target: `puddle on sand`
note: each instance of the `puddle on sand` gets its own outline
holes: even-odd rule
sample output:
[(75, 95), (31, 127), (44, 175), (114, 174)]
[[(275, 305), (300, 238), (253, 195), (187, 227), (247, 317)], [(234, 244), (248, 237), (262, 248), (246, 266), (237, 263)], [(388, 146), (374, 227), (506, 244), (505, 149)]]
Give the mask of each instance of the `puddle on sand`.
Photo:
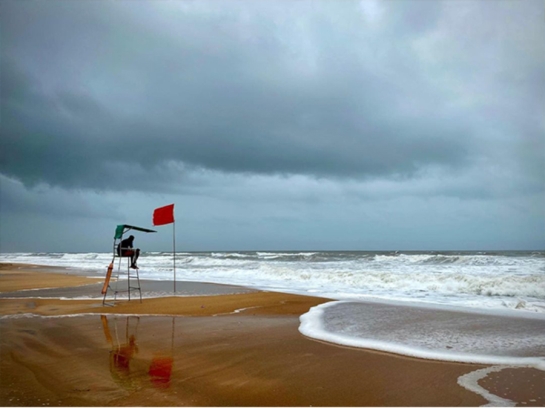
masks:
[[(173, 353), (176, 345), (183, 341), (181, 323), (174, 317), (146, 317), (113, 315), (54, 318), (29, 317), (25, 319), (2, 319), (0, 330), (12, 333), (0, 338), (0, 349), (3, 357), (2, 365), (12, 373), (7, 376), (7, 370), (0, 370), (0, 402), (9, 405), (36, 406), (49, 405), (99, 405), (145, 391), (146, 395), (144, 400), (158, 398), (165, 401), (165, 405), (178, 405), (175, 400), (170, 401), (174, 396), (164, 392), (169, 389), (176, 364)], [(183, 363), (183, 354), (177, 357), (178, 367)], [(20, 367), (22, 372), (14, 374), (12, 369)], [(28, 387), (30, 377), (34, 386)]]

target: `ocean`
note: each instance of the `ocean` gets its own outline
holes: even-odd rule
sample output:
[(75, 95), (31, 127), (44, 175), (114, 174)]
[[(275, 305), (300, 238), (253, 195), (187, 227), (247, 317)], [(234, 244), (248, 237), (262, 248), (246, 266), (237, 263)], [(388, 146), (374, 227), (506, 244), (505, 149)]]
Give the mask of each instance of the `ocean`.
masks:
[[(324, 297), (333, 300), (312, 309), (301, 317), (300, 331), (308, 337), (353, 347), (368, 348), (424, 358), (492, 364), (527, 365), (545, 369), (545, 251), (482, 251), (478, 252), (432, 251), (413, 252), (395, 251), (315, 251), (311, 252), (265, 251), (242, 251), (238, 252), (182, 252), (176, 254), (176, 279), (180, 288), (184, 281), (236, 285), (263, 290)], [(0, 262), (27, 263), (67, 267), (72, 273), (103, 276), (112, 258), (112, 253), (2, 253)], [(141, 280), (173, 281), (173, 253), (161, 252), (142, 253), (138, 262)], [(172, 291), (153, 292), (152, 296), (173, 296)]]

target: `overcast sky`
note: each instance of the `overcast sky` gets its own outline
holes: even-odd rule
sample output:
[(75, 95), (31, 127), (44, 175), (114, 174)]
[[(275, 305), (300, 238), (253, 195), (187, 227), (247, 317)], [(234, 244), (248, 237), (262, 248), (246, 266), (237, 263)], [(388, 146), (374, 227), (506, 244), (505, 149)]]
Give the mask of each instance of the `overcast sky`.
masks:
[[(0, 252), (110, 252), (115, 225), (125, 223), (151, 228), (153, 209), (175, 202), (177, 250), (414, 250), (545, 249), (545, 6), (543, 1), (373, 1), (206, 1), (0, 0), (1, 147), (0, 152)], [(136, 234), (136, 244), (146, 251), (172, 249), (172, 225), (157, 227), (158, 234)]]

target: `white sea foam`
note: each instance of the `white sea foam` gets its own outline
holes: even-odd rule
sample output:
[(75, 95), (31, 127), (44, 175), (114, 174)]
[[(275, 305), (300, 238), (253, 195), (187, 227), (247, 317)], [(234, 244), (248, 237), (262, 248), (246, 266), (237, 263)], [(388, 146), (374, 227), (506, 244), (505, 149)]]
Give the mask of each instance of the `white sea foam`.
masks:
[(308, 337), (348, 346), (372, 349), (428, 359), (489, 364), (499, 364), (533, 366), (545, 371), (545, 316), (529, 313), (507, 316), (496, 312), (480, 313), (475, 310), (425, 305), (411, 305), (398, 302), (378, 303), (335, 301), (314, 307), (307, 313), (301, 316), (300, 332)]
[(490, 402), (484, 406), (503, 407), (509, 407), (516, 406), (515, 402), (508, 399), (505, 399), (491, 393), (479, 385), (479, 381), (491, 373), (500, 371), (506, 368), (512, 368), (509, 366), (493, 366), (474, 371), (466, 374), (458, 378), (458, 384), (463, 387), (482, 396), (484, 398)]

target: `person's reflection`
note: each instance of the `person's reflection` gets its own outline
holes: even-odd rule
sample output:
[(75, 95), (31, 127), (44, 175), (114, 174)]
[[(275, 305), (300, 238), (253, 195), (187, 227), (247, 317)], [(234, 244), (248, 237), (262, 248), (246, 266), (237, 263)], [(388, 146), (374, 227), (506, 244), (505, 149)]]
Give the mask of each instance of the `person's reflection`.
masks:
[(112, 356), (113, 366), (119, 371), (123, 371), (129, 374), (129, 367), (130, 361), (134, 354), (138, 353), (138, 347), (136, 344), (136, 340), (134, 335), (130, 335), (128, 343), (120, 346), (117, 349), (112, 351)]
[(136, 343), (136, 333), (139, 322), (139, 317), (132, 317), (133, 319), (136, 318), (136, 325), (132, 330), (130, 326), (130, 317), (126, 318), (124, 342), (120, 342), (117, 330), (117, 318), (115, 321), (114, 326), (116, 337), (115, 343), (110, 332), (107, 316), (101, 314), (101, 318), (106, 339), (112, 348), (110, 352), (110, 371), (114, 379), (122, 384), (122, 385), (130, 387), (134, 386), (132, 378), (130, 374), (130, 362), (134, 355), (138, 353), (138, 346)]

